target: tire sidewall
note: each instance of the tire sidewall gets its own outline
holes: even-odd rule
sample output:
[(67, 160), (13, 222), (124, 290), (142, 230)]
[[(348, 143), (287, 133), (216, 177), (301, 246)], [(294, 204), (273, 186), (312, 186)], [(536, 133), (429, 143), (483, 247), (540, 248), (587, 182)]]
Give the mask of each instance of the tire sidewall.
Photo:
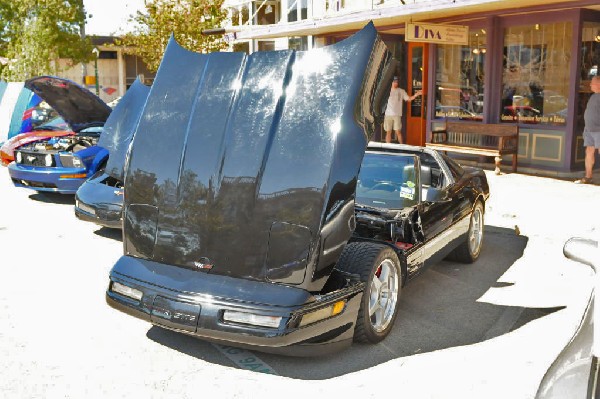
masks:
[[(480, 256), (481, 250), (483, 246), (484, 224), (484, 212), (483, 207), (480, 201), (477, 201), (475, 205), (471, 214), (470, 221), (469, 229), (467, 239), (467, 245), (469, 254), (474, 262)], [(480, 236), (481, 234), (478, 247), (476, 252), (471, 248), (470, 239), (472, 233), (474, 214), (478, 211), (480, 215), (480, 221), (481, 227)]]
[[(362, 304), (363, 310), (362, 315), (363, 319), (362, 322), (366, 328), (364, 331), (369, 341), (375, 343), (384, 339), (390, 332), (393, 326), (398, 313), (399, 304), (399, 300), (402, 288), (403, 279), (402, 278), (402, 273), (398, 257), (394, 250), (386, 246), (382, 246), (377, 256), (370, 266), (370, 271), (368, 275), (364, 276), (366, 285), (362, 300)], [(396, 270), (398, 278), (398, 291), (396, 303), (391, 320), (387, 327), (382, 332), (377, 332), (373, 327), (371, 323), (369, 312), (371, 282), (379, 265), (386, 259), (390, 259)]]

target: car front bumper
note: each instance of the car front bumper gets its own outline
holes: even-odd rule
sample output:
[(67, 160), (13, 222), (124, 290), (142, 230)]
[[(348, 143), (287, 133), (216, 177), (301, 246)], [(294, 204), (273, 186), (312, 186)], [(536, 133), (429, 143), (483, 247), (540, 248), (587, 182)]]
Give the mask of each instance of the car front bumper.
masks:
[[(215, 342), (254, 349), (261, 351), (296, 356), (311, 356), (322, 355), (339, 350), (351, 344), (358, 311), (364, 287), (364, 283), (348, 283), (345, 287), (323, 295), (312, 295), (307, 291), (290, 286), (214, 275), (127, 256), (122, 256), (110, 272), (110, 282), (106, 295), (107, 303), (114, 308), (159, 326)], [(224, 312), (239, 312), (265, 316), (281, 317), (278, 327), (272, 328), (224, 321)], [(298, 325), (303, 316), (341, 301), (345, 301), (344, 309), (340, 314), (303, 326)], [(141, 293), (141, 299), (137, 300), (117, 292), (113, 288), (116, 282)]]
[[(12, 162), (8, 166), (10, 176), (15, 186), (29, 188), (39, 191), (54, 192), (58, 192), (64, 194), (74, 194), (87, 177), (87, 172), (85, 168), (42, 167), (24, 167)], [(84, 176), (75, 178), (63, 176), (72, 176), (74, 175), (81, 175)]]
[(123, 190), (103, 184), (95, 182), (90, 179), (85, 182), (77, 191), (75, 198), (76, 202), (74, 210), (77, 218), (84, 221), (92, 222), (105, 227), (118, 229), (122, 228)]

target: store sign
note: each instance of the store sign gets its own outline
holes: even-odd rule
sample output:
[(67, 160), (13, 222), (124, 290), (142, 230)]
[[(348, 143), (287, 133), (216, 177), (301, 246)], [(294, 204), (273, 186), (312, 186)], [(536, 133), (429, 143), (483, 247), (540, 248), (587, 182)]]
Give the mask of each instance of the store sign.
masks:
[(422, 42), (440, 44), (458, 44), (467, 45), (469, 37), (468, 38), (469, 31), (467, 26), (415, 23), (410, 23), (406, 25), (406, 42)]

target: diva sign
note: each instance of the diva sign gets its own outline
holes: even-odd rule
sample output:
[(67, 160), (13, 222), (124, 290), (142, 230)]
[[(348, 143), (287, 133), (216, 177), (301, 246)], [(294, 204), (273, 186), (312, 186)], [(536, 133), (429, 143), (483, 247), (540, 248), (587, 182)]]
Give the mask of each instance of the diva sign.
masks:
[(406, 26), (406, 33), (405, 37), (407, 42), (423, 42), (439, 44), (460, 44), (467, 45), (469, 37), (468, 38), (469, 30), (467, 26), (434, 24), (416, 23), (408, 23)]

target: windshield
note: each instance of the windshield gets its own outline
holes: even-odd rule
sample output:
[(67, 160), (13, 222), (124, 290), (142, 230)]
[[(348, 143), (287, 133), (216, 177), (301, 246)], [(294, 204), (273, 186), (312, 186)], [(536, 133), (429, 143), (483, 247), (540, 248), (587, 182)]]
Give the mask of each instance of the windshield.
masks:
[(71, 130), (68, 124), (64, 120), (61, 116), (56, 116), (49, 120), (44, 123), (34, 127), (32, 130), (37, 131), (69, 131)]
[(414, 172), (415, 168), (415, 159), (414, 155), (382, 154), (367, 153), (364, 158), (358, 178), (356, 193), (356, 204), (381, 208), (396, 209), (413, 206), (418, 203), (417, 179)]

